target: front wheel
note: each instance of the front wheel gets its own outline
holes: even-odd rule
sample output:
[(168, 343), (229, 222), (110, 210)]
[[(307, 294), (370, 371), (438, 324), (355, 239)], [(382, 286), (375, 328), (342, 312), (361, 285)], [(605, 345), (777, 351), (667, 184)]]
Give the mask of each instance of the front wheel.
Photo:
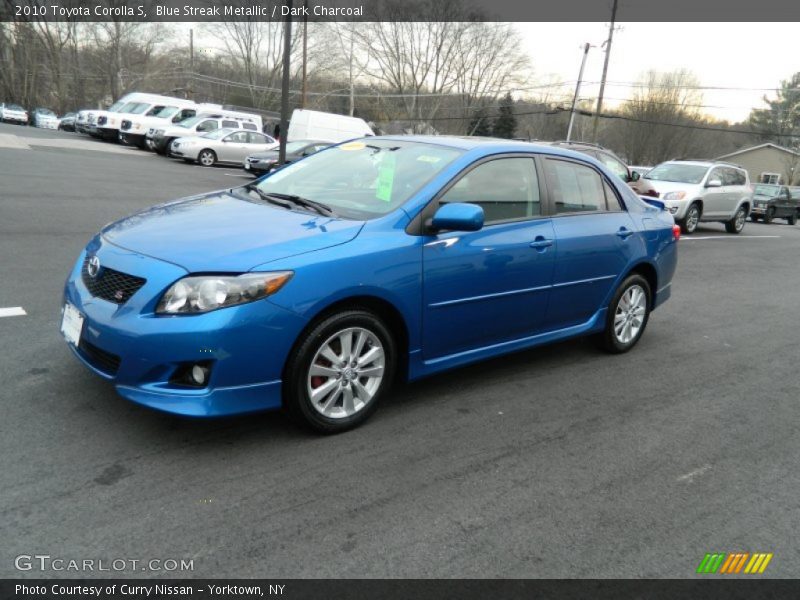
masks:
[(632, 274), (624, 280), (615, 293), (609, 305), (605, 329), (598, 337), (601, 348), (611, 353), (623, 353), (628, 351), (638, 342), (646, 327), (649, 318), (651, 303), (651, 290), (649, 284), (645, 278), (638, 274)]
[(213, 166), (216, 163), (217, 159), (216, 155), (213, 150), (205, 149), (200, 151), (198, 155), (198, 161), (202, 166), (209, 167)]
[(751, 221), (754, 222), (754, 223), (759, 221), (759, 217), (758, 216), (753, 214), (754, 215), (750, 215)]
[(700, 220), (701, 213), (698, 205), (694, 202), (687, 210), (686, 215), (680, 224), (683, 233), (688, 234), (692, 234), (696, 229)]
[(745, 207), (740, 207), (732, 219), (724, 224), (728, 233), (739, 234), (743, 229), (745, 225), (747, 214)]
[(797, 215), (796, 213), (787, 218), (787, 221), (789, 225), (795, 225), (797, 222)]
[(367, 419), (377, 407), (378, 401), (390, 386), (394, 373), (397, 353), (394, 339), (388, 328), (375, 314), (362, 310), (349, 310), (334, 314), (319, 323), (302, 337), (286, 368), (284, 401), (289, 412), (305, 424), (322, 433), (338, 433), (357, 426)]
[(767, 209), (767, 210), (764, 217), (764, 222), (768, 224), (772, 222), (774, 218), (775, 212), (775, 208), (771, 207)]

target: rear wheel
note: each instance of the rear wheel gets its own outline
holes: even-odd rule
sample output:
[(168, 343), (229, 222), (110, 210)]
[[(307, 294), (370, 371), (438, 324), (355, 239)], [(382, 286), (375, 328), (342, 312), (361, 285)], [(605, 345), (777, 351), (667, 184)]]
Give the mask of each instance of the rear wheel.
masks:
[(204, 149), (199, 152), (198, 157), (198, 161), (202, 166), (209, 167), (213, 166), (217, 161), (217, 157), (214, 151), (209, 149)]
[(396, 358), (396, 345), (388, 328), (375, 314), (361, 310), (349, 310), (334, 314), (322, 321), (304, 335), (298, 348), (293, 352), (286, 369), (285, 404), (289, 412), (308, 426), (325, 433), (336, 433), (355, 427), (367, 419), (377, 407), (378, 401), (390, 386), (394, 374)]
[(739, 207), (739, 208), (733, 218), (729, 221), (725, 223), (726, 231), (729, 233), (740, 234), (745, 225), (748, 210), (744, 207)]
[(686, 216), (684, 218), (680, 223), (682, 232), (686, 234), (691, 234), (695, 231), (700, 220), (701, 212), (699, 205), (697, 203), (693, 203), (687, 210)]
[(611, 353), (623, 353), (628, 351), (638, 342), (646, 327), (649, 318), (651, 303), (651, 289), (646, 279), (638, 274), (632, 274), (624, 280), (615, 293), (609, 305), (604, 332), (597, 337), (601, 347)]
[(764, 217), (764, 222), (766, 223), (770, 223), (773, 221), (775, 213), (775, 208), (771, 207), (767, 209), (767, 210)]

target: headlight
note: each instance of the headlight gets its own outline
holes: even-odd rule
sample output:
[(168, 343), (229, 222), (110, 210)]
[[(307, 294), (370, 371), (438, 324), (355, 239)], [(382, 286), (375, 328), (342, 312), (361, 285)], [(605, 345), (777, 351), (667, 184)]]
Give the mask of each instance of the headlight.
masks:
[(263, 273), (249, 273), (238, 276), (193, 276), (182, 279), (171, 286), (160, 300), (156, 312), (160, 314), (193, 314), (204, 313), (225, 307), (247, 303), (272, 295), (282, 288), (293, 275), (293, 271), (280, 271)]
[(663, 195), (662, 198), (664, 200), (680, 200), (685, 198), (687, 192), (681, 191), (672, 191), (674, 192), (669, 192)]

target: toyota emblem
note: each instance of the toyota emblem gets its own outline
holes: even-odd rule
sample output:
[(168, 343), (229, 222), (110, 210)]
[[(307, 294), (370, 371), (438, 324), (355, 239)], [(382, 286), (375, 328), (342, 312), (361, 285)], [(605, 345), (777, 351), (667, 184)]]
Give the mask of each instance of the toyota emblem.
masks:
[(89, 260), (87, 264), (87, 272), (90, 277), (95, 278), (97, 277), (100, 271), (100, 262), (98, 257), (94, 254)]

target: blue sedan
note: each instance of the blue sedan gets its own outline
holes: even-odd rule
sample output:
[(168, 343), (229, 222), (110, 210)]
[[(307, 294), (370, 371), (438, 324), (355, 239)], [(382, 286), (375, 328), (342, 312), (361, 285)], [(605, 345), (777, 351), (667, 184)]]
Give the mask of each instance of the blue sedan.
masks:
[(174, 414), (209, 417), (284, 407), (318, 431), (338, 432), (364, 422), (395, 380), (413, 380), (491, 357), (581, 335), (593, 335), (603, 348), (615, 354), (630, 350), (642, 336), (651, 312), (669, 298), (677, 257), (678, 234), (671, 215), (656, 201), (645, 202), (596, 159), (563, 148), (508, 141), (447, 137), (369, 137), (331, 147), (244, 186), (159, 205), (107, 226), (88, 243), (66, 281), (61, 329), (70, 349), (91, 371), (113, 382), (120, 396)]

